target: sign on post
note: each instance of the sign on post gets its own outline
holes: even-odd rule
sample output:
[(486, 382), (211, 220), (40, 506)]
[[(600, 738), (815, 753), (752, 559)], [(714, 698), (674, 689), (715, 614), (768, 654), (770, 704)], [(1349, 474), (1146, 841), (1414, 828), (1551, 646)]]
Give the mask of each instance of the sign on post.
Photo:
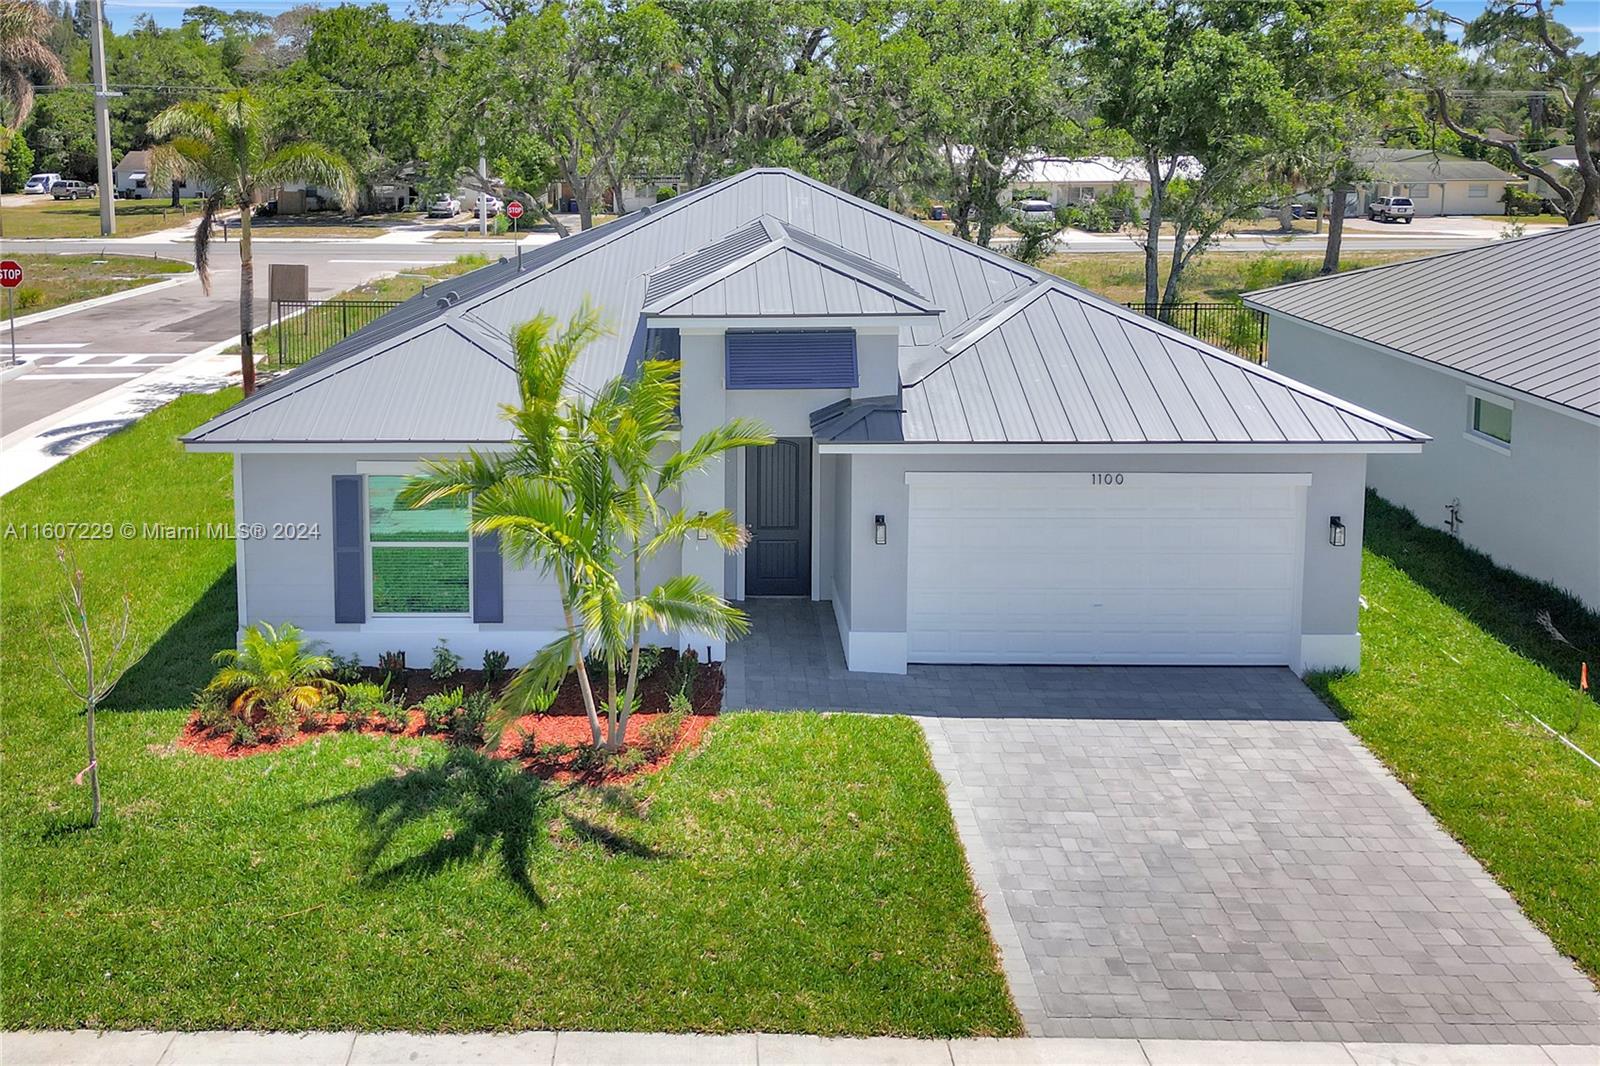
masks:
[(0, 261), (0, 287), (6, 288), (10, 339), (10, 365), (17, 366), (15, 327), (15, 289), (23, 282), (24, 272), (20, 264), (13, 260)]
[(506, 204), (505, 210), (508, 217), (512, 223), (512, 230), (514, 237), (517, 231), (517, 222), (524, 213), (524, 208), (521, 202), (517, 200), (513, 200)]

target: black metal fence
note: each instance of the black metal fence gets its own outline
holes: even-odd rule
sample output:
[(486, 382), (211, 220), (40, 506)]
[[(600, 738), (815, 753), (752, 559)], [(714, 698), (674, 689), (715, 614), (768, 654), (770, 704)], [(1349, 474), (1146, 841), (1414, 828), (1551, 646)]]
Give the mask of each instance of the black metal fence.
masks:
[(1265, 313), (1237, 303), (1213, 302), (1184, 302), (1168, 307), (1165, 314), (1160, 314), (1159, 306), (1142, 302), (1128, 302), (1126, 306), (1149, 316), (1159, 318), (1173, 326), (1203, 341), (1226, 349), (1255, 363), (1265, 364), (1267, 348), (1267, 325)]
[(257, 347), (280, 367), (300, 365), (398, 305), (402, 301), (333, 299), (321, 301), (279, 301), (273, 304), (271, 327), (257, 342)]

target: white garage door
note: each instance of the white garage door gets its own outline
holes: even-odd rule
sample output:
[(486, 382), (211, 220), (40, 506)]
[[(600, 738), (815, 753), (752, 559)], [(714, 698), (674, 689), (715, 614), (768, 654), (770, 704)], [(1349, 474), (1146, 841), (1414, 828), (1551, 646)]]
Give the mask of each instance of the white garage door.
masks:
[(1291, 662), (1297, 641), (1303, 552), (1305, 479), (1297, 475), (1201, 474), (951, 474), (909, 473), (908, 661), (928, 663), (1115, 663), (1270, 664)]

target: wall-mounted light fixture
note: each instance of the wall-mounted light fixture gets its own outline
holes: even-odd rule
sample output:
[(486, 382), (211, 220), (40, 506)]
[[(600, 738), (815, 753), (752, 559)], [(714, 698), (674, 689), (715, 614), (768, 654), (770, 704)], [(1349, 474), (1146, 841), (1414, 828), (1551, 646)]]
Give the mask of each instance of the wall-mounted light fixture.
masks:
[[(709, 540), (709, 535), (703, 524), (696, 529), (696, 539), (702, 541)], [(697, 513), (697, 518), (703, 523), (707, 516), (707, 512), (702, 510)]]
[(1329, 535), (1329, 543), (1335, 547), (1343, 547), (1346, 543), (1346, 528), (1340, 516), (1334, 516), (1330, 518)]
[(874, 540), (876, 545), (885, 545), (887, 542), (887, 536), (885, 516), (880, 514), (874, 516)]

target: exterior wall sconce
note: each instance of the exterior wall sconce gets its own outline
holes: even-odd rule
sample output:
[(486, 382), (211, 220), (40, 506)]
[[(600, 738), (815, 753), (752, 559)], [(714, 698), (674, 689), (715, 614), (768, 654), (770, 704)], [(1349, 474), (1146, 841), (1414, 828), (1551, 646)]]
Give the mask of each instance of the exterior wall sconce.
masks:
[[(705, 528), (702, 526), (696, 530), (696, 539), (700, 541), (704, 541), (709, 539), (709, 534)], [(707, 516), (706, 510), (697, 511), (697, 518), (703, 522)]]
[(887, 542), (887, 536), (885, 516), (880, 514), (874, 516), (874, 541), (876, 545), (885, 545)]
[(1343, 547), (1346, 543), (1346, 527), (1339, 516), (1330, 517), (1329, 538), (1330, 544), (1335, 547)]

